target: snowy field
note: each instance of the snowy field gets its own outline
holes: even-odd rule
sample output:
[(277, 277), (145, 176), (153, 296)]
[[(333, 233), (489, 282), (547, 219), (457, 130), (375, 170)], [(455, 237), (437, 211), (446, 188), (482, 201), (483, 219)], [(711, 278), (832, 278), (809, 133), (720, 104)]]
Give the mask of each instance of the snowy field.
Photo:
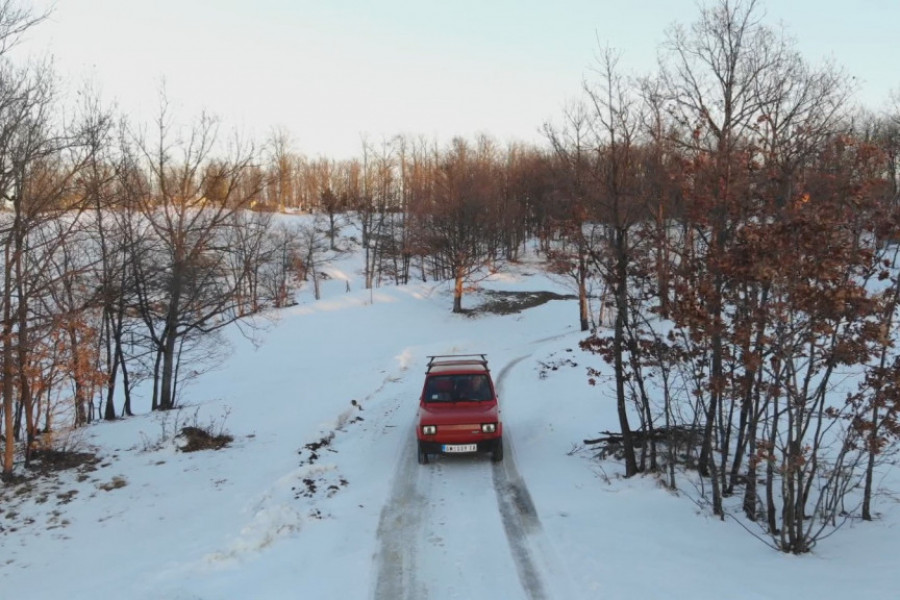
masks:
[[(453, 316), (449, 285), (432, 282), (364, 291), (357, 257), (332, 262), (318, 302), (307, 289), (298, 293), (298, 305), (272, 315), (253, 344), (235, 329), (227, 334), (234, 348), (224, 363), (185, 388), (179, 411), (149, 415), (146, 392), (135, 407), (145, 414), (120, 422), (95, 424), (81, 432), (80, 447), (100, 455), (96, 470), (67, 471), (30, 489), (7, 487), (0, 509), (0, 598), (22, 600), (116, 598), (146, 600), (283, 599), (604, 599), (890, 599), (900, 597), (896, 558), (900, 543), (899, 499), (880, 495), (875, 506), (882, 519), (874, 524), (851, 521), (805, 557), (782, 555), (758, 541), (735, 519), (718, 520), (697, 501), (698, 492), (684, 476), (678, 493), (667, 491), (651, 476), (622, 480), (619, 464), (594, 460), (579, 444), (603, 430), (618, 430), (611, 384), (587, 385), (586, 367), (607, 368), (578, 349), (577, 302), (559, 299), (510, 315)], [(487, 456), (438, 457), (427, 465), (416, 465), (413, 422), (428, 354), (487, 353), (500, 393), (507, 447), (505, 462), (494, 465)], [(480, 284), (485, 290), (572, 292), (526, 261)], [(182, 453), (169, 437), (178, 424), (195, 422), (223, 427), (235, 440), (224, 450)], [(474, 294), (463, 299), (467, 308), (479, 302)]]

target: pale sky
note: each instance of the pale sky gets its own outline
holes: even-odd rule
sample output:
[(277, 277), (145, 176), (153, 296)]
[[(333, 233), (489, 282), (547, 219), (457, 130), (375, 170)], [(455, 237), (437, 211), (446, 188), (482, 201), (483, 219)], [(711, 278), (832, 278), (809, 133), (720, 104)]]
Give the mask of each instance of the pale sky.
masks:
[[(542, 142), (541, 124), (559, 117), (567, 101), (577, 96), (599, 45), (608, 45), (622, 52), (621, 66), (634, 75), (654, 71), (658, 47), (669, 24), (694, 22), (699, 14), (695, 0), (122, 0), (55, 0), (51, 19), (30, 34), (25, 51), (52, 56), (60, 76), (73, 88), (88, 78), (129, 117), (147, 120), (157, 107), (161, 81), (181, 117), (187, 118), (205, 109), (221, 117), (225, 124), (261, 141), (276, 127), (288, 131), (295, 151), (337, 158), (359, 155), (363, 135), (373, 142), (401, 133), (447, 142), (455, 135), (489, 134), (501, 141)], [(859, 81), (858, 102), (874, 110), (884, 107), (891, 91), (900, 89), (900, 0), (767, 0), (763, 5), (769, 25), (784, 25), (810, 63), (831, 58)], [(35, 0), (36, 9), (51, 4), (50, 0)]]

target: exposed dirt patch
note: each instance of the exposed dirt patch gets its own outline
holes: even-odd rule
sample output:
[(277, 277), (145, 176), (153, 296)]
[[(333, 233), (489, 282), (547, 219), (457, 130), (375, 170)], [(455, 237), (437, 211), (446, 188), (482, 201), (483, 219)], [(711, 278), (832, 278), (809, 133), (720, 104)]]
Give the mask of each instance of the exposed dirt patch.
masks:
[(56, 494), (57, 504), (67, 504), (71, 502), (73, 498), (75, 498), (79, 492), (75, 489), (72, 489)]
[[(336, 428), (321, 435), (318, 440), (304, 444), (302, 448), (298, 450), (298, 454), (301, 458), (300, 467), (306, 469), (309, 474), (300, 480), (300, 485), (293, 487), (295, 499), (305, 498), (314, 501), (320, 498), (330, 498), (349, 485), (348, 481), (329, 465), (321, 468), (311, 466), (319, 461), (325, 452), (338, 453), (332, 445), (337, 433), (346, 434), (350, 426), (356, 423), (363, 422), (363, 418), (358, 416), (350, 418), (348, 411), (339, 417)], [(309, 516), (316, 518), (323, 518), (327, 515), (315, 506)], [(353, 409), (363, 411), (361, 403), (354, 399), (350, 401)]]
[(328, 486), (327, 491), (327, 496), (331, 497), (337, 493), (343, 487), (348, 486), (348, 481), (342, 477), (338, 479), (338, 484), (332, 484)]
[(178, 436), (184, 440), (179, 445), (179, 449), (183, 452), (192, 452), (204, 450), (218, 450), (225, 447), (233, 441), (233, 437), (226, 434), (221, 434), (215, 435), (199, 427), (188, 426), (182, 428)]
[[(309, 451), (309, 456), (300, 464), (314, 464), (319, 458), (319, 453), (323, 448), (333, 452), (335, 451), (329, 447), (334, 437), (334, 431), (331, 431), (317, 441), (308, 443), (304, 445), (304, 448)], [(302, 449), (297, 453), (302, 455)]]
[(299, 493), (304, 496), (310, 498), (314, 496), (317, 490), (317, 484), (315, 480), (311, 478), (304, 478), (302, 481), (306, 489)]
[[(545, 362), (539, 360), (539, 370), (538, 374), (540, 379), (546, 379), (551, 372), (557, 371), (563, 368), (573, 368), (578, 366), (578, 363), (569, 356), (558, 357), (555, 353), (551, 355), (552, 359)], [(565, 353), (572, 353), (574, 349), (569, 348), (565, 349)]]
[(79, 473), (84, 473), (95, 471), (100, 460), (95, 454), (88, 452), (69, 452), (56, 450), (42, 449), (33, 452), (28, 469), (38, 475), (73, 469), (78, 469)]
[(483, 290), (485, 300), (482, 304), (468, 311), (469, 316), (473, 316), (484, 313), (501, 314), (515, 314), (541, 305), (553, 300), (572, 300), (577, 298), (573, 295), (564, 295), (546, 291), (527, 291), (523, 292)]
[(110, 491), (121, 488), (126, 486), (128, 482), (124, 477), (120, 476), (115, 476), (108, 482), (103, 483), (96, 486), (100, 489), (104, 491)]

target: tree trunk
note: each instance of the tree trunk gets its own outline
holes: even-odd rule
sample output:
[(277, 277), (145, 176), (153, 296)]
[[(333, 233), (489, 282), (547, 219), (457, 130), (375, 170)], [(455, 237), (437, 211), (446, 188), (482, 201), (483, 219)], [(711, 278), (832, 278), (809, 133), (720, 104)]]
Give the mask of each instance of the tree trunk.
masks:
[(364, 267), (365, 289), (373, 289), (374, 275), (372, 265), (373, 260), (372, 257), (373, 252), (371, 248), (371, 228), (370, 219), (372, 218), (370, 214), (364, 213), (361, 217), (361, 243), (364, 249)]
[(166, 340), (162, 361), (162, 371), (160, 377), (160, 395), (159, 410), (168, 410), (174, 407), (173, 389), (174, 385), (174, 368), (175, 340), (174, 336), (169, 335)]
[(461, 304), (464, 288), (464, 276), (463, 267), (460, 266), (455, 269), (455, 284), (454, 286), (453, 313), (462, 313), (462, 302)]
[(75, 416), (74, 425), (77, 427), (84, 425), (88, 422), (89, 417), (85, 409), (87, 402), (85, 395), (83, 379), (84, 375), (81, 371), (81, 367), (79, 359), (77, 358), (80, 352), (80, 344), (74, 326), (70, 325), (67, 328), (69, 337), (70, 345), (73, 356), (73, 366), (74, 400)]
[(115, 384), (118, 367), (118, 361), (113, 358), (110, 371), (107, 375), (107, 380), (106, 401), (104, 407), (103, 420), (116, 420), (116, 412), (114, 400)]
[(756, 457), (757, 447), (757, 432), (756, 419), (754, 418), (748, 427), (747, 446), (749, 455), (743, 499), (743, 510), (748, 519), (752, 521), (757, 521), (757, 465), (760, 460)]
[(15, 368), (11, 343), (12, 337), (12, 332), (10, 308), (11, 296), (10, 266), (8, 261), (9, 253), (7, 252), (7, 265), (5, 271), (3, 329), (0, 338), (0, 344), (2, 344), (2, 382), (5, 443), (3, 457), (3, 475), (12, 475), (13, 469), (15, 452), (14, 423), (14, 388)]
[(313, 284), (314, 296), (314, 300), (320, 300), (321, 296), (320, 287), (320, 282), (317, 271), (317, 265), (315, 261), (315, 251), (310, 251), (308, 258), (308, 263)]
[[(4, 247), (3, 314), (2, 336), (0, 336), (0, 344), (2, 344), (2, 381), (5, 445), (4, 449), (2, 474), (7, 477), (13, 473), (15, 455), (14, 416), (14, 385), (16, 369), (12, 343), (13, 337), (13, 316), (12, 311), (13, 283), (13, 262), (20, 260), (18, 248), (12, 249), (10, 245), (21, 227), (18, 201), (16, 201), (13, 229)], [(20, 297), (19, 302), (23, 301)]]
[[(777, 523), (777, 519), (775, 497), (775, 470), (774, 459), (767, 460), (766, 475), (766, 504), (767, 522), (770, 535), (774, 536), (778, 534), (779, 529)], [(779, 413), (777, 389), (773, 398), (773, 407), (771, 423), (768, 440), (768, 450), (772, 452), (777, 441), (779, 432), (778, 427)], [(779, 373), (777, 365), (773, 370), (777, 373)]]
[(668, 238), (666, 227), (664, 209), (662, 200), (660, 197), (658, 210), (657, 221), (659, 227), (656, 248), (657, 281), (660, 306), (660, 316), (663, 318), (668, 318), (670, 310), (669, 305), (669, 275)]
[(710, 476), (709, 467), (714, 447), (713, 441), (714, 435), (714, 426), (718, 409), (720, 393), (719, 389), (722, 384), (721, 376), (722, 370), (722, 341), (721, 334), (714, 333), (711, 340), (712, 352), (709, 399), (706, 407), (704, 429), (698, 467), (699, 472), (701, 476)]
[[(16, 360), (18, 372), (19, 390), (19, 402), (21, 409), (26, 414), (25, 441), (25, 465), (29, 464), (31, 456), (31, 442), (34, 436), (34, 426), (32, 418), (33, 403), (32, 392), (26, 369), (29, 359), (29, 331), (27, 293), (23, 276), (21, 260), (17, 260), (15, 265), (17, 285), (17, 292), (19, 303), (18, 307), (17, 356)], [(21, 257), (25, 250), (24, 240), (16, 242), (21, 251), (17, 250), (16, 255)]]
[(157, 346), (156, 349), (156, 355), (153, 373), (153, 388), (151, 406), (151, 410), (156, 412), (160, 407), (160, 376), (161, 372), (160, 368), (165, 348)]
[[(735, 444), (735, 451), (725, 493), (729, 497), (733, 492), (738, 478), (745, 454), (746, 447), (749, 443), (749, 432), (748, 434), (750, 412), (752, 411), (750, 392), (751, 391), (747, 390), (741, 403), (737, 440)], [(753, 376), (752, 373), (746, 373), (744, 377), (749, 378)]]
[(133, 416), (131, 405), (131, 391), (128, 371), (122, 347), (121, 341), (117, 341), (116, 353), (119, 356), (118, 361), (122, 369), (123, 383), (123, 391), (124, 397), (122, 413), (123, 416)]
[[(5, 439), (2, 474), (9, 477), (13, 471), (15, 452), (15, 439), (13, 434), (14, 424), (14, 405), (13, 400), (14, 388), (13, 384), (14, 378), (13, 351), (10, 342), (10, 329), (8, 325), (4, 325), (2, 338), (3, 348), (2, 362), (4, 429)], [(4, 319), (7, 324), (9, 321)]]
[(332, 251), (336, 251), (337, 249), (335, 241), (336, 237), (336, 215), (333, 211), (329, 210), (328, 214), (329, 224), (328, 232), (329, 238), (329, 246)]
[(622, 357), (625, 350), (625, 328), (628, 311), (627, 280), (627, 254), (625, 247), (627, 243), (627, 233), (618, 228), (615, 233), (616, 239), (617, 260), (615, 289), (616, 307), (617, 312), (614, 333), (614, 366), (616, 381), (617, 412), (623, 439), (623, 444), (626, 472), (625, 476), (630, 477), (636, 474), (638, 470), (632, 435), (627, 414), (627, 406), (625, 390), (625, 381), (624, 362)]
[(112, 310), (108, 303), (105, 303), (102, 316), (104, 331), (106, 362), (108, 370), (106, 374), (106, 397), (103, 416), (104, 420), (116, 420), (116, 414), (114, 401), (115, 387), (115, 382), (117, 377), (118, 363), (115, 345), (116, 341), (113, 332), (113, 323)]
[(867, 459), (864, 482), (864, 491), (862, 507), (862, 519), (868, 521), (872, 521), (871, 507), (871, 503), (873, 492), (873, 476), (875, 464), (876, 448), (876, 441), (878, 433), (878, 410), (877, 403), (873, 401), (872, 414), (872, 420), (873, 428), (869, 433), (870, 439), (867, 451)]
[(589, 316), (586, 280), (588, 275), (586, 262), (586, 258), (583, 246), (579, 245), (578, 278), (578, 293), (579, 299), (580, 327), (581, 331), (589, 331)]

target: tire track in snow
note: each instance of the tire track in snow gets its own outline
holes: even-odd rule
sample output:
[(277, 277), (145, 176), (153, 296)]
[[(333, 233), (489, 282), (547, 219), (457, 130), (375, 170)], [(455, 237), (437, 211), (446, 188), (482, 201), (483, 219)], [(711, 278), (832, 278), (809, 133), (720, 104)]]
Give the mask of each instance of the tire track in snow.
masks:
[(419, 488), (418, 476), (420, 471), (415, 458), (415, 438), (408, 440), (400, 457), (394, 476), (390, 497), (382, 509), (377, 530), (379, 549), (376, 561), (376, 577), (374, 599), (414, 600), (427, 598), (427, 591), (423, 583), (417, 580), (417, 557), (419, 553), (420, 531), (427, 512), (427, 498)]
[[(389, 496), (381, 511), (376, 536), (378, 549), (375, 560), (376, 568), (374, 592), (374, 599), (414, 600), (418, 598), (427, 599), (427, 589), (417, 578), (417, 561), (420, 537), (418, 533), (426, 516), (428, 504), (426, 496), (420, 491), (419, 472), (417, 466), (415, 438), (406, 437), (407, 442), (402, 449), (393, 475)], [(374, 421), (375, 429), (386, 433), (386, 427), (394, 427), (395, 415), (401, 405), (399, 397)], [(387, 384), (387, 378), (381, 387), (367, 396), (366, 401), (375, 396)], [(413, 432), (415, 424), (410, 421), (408, 428)], [(407, 367), (401, 364), (401, 372), (405, 372)]]
[[(532, 600), (544, 600), (548, 598), (543, 580), (537, 567), (528, 540), (529, 536), (541, 531), (541, 525), (529, 491), (516, 466), (509, 435), (504, 435), (504, 460), (493, 465), (493, 480), (502, 521), (511, 553), (515, 563), (521, 584), (528, 598)], [(502, 401), (504, 383), (513, 367), (528, 357), (522, 356), (505, 365), (498, 374), (497, 381), (498, 394)]]

